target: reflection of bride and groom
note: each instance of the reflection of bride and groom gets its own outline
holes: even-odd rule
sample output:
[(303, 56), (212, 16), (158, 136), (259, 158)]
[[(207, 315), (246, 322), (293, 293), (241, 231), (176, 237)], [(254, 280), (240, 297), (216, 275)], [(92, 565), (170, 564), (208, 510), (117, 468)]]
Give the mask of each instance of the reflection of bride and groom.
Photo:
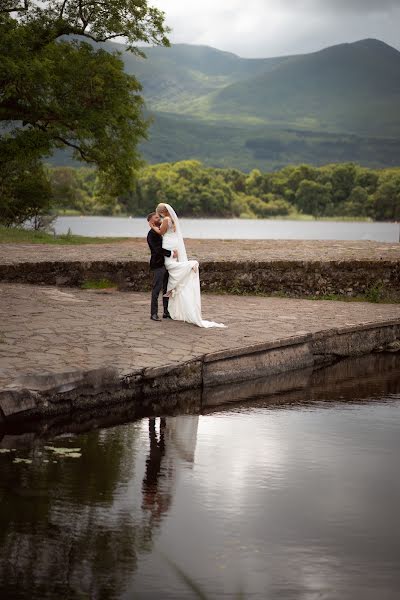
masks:
[(222, 324), (202, 319), (199, 271), (199, 263), (195, 260), (188, 260), (183, 236), (177, 214), (169, 204), (163, 203), (157, 206), (156, 212), (149, 214), (147, 218), (150, 228), (147, 239), (151, 254), (150, 267), (153, 272), (153, 284), (151, 308), (151, 320), (160, 321), (158, 314), (158, 300), (160, 292), (163, 291), (163, 303), (164, 313), (162, 317), (191, 323), (203, 328), (220, 327), (226, 327)]
[[(199, 416), (194, 415), (159, 418), (151, 417), (148, 422), (149, 444), (149, 451), (142, 487), (142, 503), (143, 517), (148, 519), (147, 525), (149, 540), (152, 540), (154, 527), (160, 525), (162, 517), (167, 513), (171, 506), (177, 475), (182, 467), (192, 467), (194, 463)], [(160, 423), (157, 432), (157, 421)]]

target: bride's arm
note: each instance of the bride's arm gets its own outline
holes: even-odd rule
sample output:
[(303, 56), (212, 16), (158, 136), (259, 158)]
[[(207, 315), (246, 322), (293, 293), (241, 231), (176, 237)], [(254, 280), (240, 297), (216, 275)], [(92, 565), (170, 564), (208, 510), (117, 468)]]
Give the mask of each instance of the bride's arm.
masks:
[(156, 233), (163, 236), (166, 232), (168, 228), (169, 217), (165, 217), (160, 227), (157, 227), (153, 225), (151, 227)]

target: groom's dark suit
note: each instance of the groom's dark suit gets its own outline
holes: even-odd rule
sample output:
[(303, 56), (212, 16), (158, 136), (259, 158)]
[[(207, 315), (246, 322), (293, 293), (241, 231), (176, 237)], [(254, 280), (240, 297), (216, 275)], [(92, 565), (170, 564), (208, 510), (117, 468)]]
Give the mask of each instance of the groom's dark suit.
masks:
[[(172, 252), (162, 248), (162, 237), (151, 228), (147, 236), (147, 242), (151, 251), (150, 268), (153, 272), (153, 285), (151, 303), (151, 316), (158, 315), (158, 299), (162, 289), (164, 295), (167, 291), (168, 279), (168, 272), (165, 267), (164, 262), (164, 256), (170, 257)], [(168, 313), (168, 298), (163, 298), (163, 302), (164, 314)]]

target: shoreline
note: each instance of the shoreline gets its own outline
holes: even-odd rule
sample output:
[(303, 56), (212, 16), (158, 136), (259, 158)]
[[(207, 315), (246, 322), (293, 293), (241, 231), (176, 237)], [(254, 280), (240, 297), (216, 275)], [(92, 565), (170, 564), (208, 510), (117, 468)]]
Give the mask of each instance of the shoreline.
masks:
[(114, 427), (148, 417), (160, 417), (186, 414), (205, 415), (225, 410), (232, 406), (250, 409), (261, 404), (271, 406), (310, 406), (316, 403), (344, 402), (339, 390), (343, 389), (345, 401), (352, 404), (363, 403), (365, 397), (381, 392), (382, 381), (389, 394), (400, 387), (400, 381), (397, 373), (400, 368), (400, 354), (379, 353), (343, 359), (333, 364), (294, 371), (241, 383), (199, 388), (166, 396), (161, 400), (148, 402), (126, 401), (109, 405), (104, 404), (74, 412), (33, 419), (22, 419), (12, 422), (0, 424), (0, 447), (13, 448), (24, 443), (32, 444), (32, 433), (35, 438), (48, 439), (67, 433), (79, 434), (101, 428)]
[[(362, 244), (366, 242), (386, 244), (400, 244), (400, 223), (395, 221), (379, 221), (329, 218), (323, 219), (298, 219), (280, 218), (258, 219), (232, 218), (220, 219), (212, 217), (208, 218), (192, 218), (182, 219), (186, 224), (186, 243), (202, 240), (206, 242), (235, 241), (239, 243), (248, 241), (284, 243), (288, 241), (333, 243), (338, 242), (350, 243), (358, 241)], [(0, 248), (5, 244), (79, 245), (111, 243), (115, 244), (145, 239), (148, 229), (146, 219), (142, 217), (116, 216), (96, 216), (88, 215), (74, 216), (60, 215), (50, 231), (25, 229), (21, 227), (9, 228), (0, 225)], [(336, 240), (331, 237), (330, 226), (338, 228)], [(210, 224), (207, 235), (202, 236), (204, 224)], [(274, 226), (278, 227), (278, 234), (274, 233)], [(113, 223), (120, 223), (113, 230)], [(71, 229), (76, 229), (77, 233), (72, 233)], [(356, 230), (350, 229), (353, 224)], [(108, 222), (108, 228), (103, 224)], [(366, 230), (362, 229), (364, 223)], [(233, 230), (228, 230), (231, 225)]]
[[(385, 224), (383, 223), (395, 224), (399, 221), (375, 221), (369, 217), (350, 217), (346, 216), (320, 217), (317, 218), (307, 214), (292, 214), (288, 215), (282, 215), (267, 217), (259, 217), (255, 218), (247, 217), (229, 216), (225, 217), (207, 216), (184, 216), (179, 219), (182, 221), (189, 220), (208, 221), (213, 220), (222, 221), (247, 221), (251, 220), (258, 221), (291, 221), (295, 222), (299, 221), (306, 222), (330, 222), (335, 223), (351, 222), (358, 223), (360, 222)], [(108, 219), (112, 218), (119, 219), (140, 219), (145, 221), (146, 217), (142, 215), (135, 215), (124, 213), (108, 215), (94, 214), (88, 214), (72, 212), (70, 214), (66, 213), (55, 213), (56, 218), (101, 218)]]

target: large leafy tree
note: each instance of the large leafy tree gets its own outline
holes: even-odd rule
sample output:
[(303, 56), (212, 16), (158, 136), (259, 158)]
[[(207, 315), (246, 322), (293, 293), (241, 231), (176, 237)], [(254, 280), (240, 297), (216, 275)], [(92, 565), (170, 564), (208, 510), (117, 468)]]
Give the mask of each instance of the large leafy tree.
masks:
[(396, 221), (400, 221), (400, 171), (388, 172), (383, 172), (379, 182), (379, 185), (373, 197), (373, 203), (375, 216), (377, 220), (388, 221), (392, 220)]
[[(144, 117), (140, 82), (124, 72), (123, 63), (117, 52), (111, 53), (101, 47), (101, 43), (123, 36), (130, 51), (143, 56), (137, 43), (168, 45), (167, 30), (164, 25), (164, 14), (143, 0), (51, 0), (47, 2), (30, 0), (0, 0), (0, 178), (6, 179), (11, 163), (20, 180), (27, 178), (27, 187), (34, 177), (44, 180), (40, 159), (50, 155), (56, 149), (68, 147), (78, 159), (96, 166), (109, 193), (117, 193), (128, 189), (132, 182), (134, 172), (140, 162), (136, 146), (146, 135), (147, 122)], [(18, 190), (12, 191), (11, 182), (7, 189), (1, 187), (0, 218), (4, 220), (4, 206), (17, 206)], [(19, 204), (30, 203), (26, 193)]]
[(329, 210), (331, 201), (331, 196), (330, 185), (323, 185), (313, 181), (303, 180), (298, 187), (296, 194), (296, 203), (298, 207), (303, 213), (312, 215), (317, 218), (326, 214), (329, 214)]

